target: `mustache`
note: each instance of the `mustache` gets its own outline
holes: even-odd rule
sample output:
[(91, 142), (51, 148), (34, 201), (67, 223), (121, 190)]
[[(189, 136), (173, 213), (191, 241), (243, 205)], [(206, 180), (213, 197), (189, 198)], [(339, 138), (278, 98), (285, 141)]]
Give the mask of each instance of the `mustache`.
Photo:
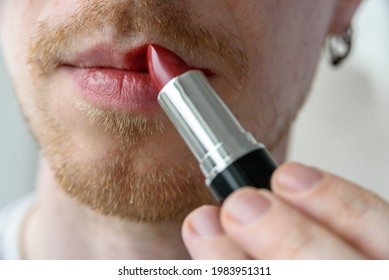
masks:
[(235, 79), (241, 80), (247, 75), (247, 59), (244, 53), (238, 46), (235, 36), (220, 24), (212, 30), (190, 20), (189, 14), (182, 2), (167, 0), (140, 0), (132, 1), (86, 1), (76, 13), (63, 19), (59, 25), (59, 19), (39, 22), (29, 45), (28, 63), (32, 66), (34, 72), (43, 75), (49, 74), (59, 66), (66, 63), (66, 59), (79, 50), (81, 45), (89, 42), (95, 38), (101, 38), (102, 34), (109, 34), (109, 40), (114, 44), (122, 45), (143, 34), (151, 34), (152, 38), (157, 38), (158, 43), (174, 50), (179, 50), (182, 55), (192, 58), (200, 56), (206, 61), (214, 68)]

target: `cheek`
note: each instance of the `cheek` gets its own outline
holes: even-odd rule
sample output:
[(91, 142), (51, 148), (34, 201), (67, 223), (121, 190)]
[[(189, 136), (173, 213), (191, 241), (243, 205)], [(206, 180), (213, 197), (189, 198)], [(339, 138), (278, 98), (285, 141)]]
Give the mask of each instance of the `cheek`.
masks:
[(13, 84), (15, 94), (17, 95), (25, 117), (29, 120), (33, 114), (33, 106), (31, 106), (33, 99), (32, 85), (33, 81), (30, 77), (28, 60), (27, 56), (27, 52), (29, 40), (33, 35), (33, 31), (35, 27), (43, 5), (47, 1), (26, 1), (28, 0), (13, 1), (9, 0), (2, 3), (1, 34), (1, 38), (5, 62)]
[(331, 1), (312, 1), (296, 0), (292, 1), (263, 1), (247, 9), (247, 5), (238, 9), (242, 14), (236, 19), (240, 29), (240, 33), (248, 59), (249, 67), (249, 76), (243, 92), (238, 101), (240, 114), (250, 127), (257, 130), (259, 135), (264, 137), (258, 129), (269, 128), (264, 131), (273, 131), (274, 135), (267, 136), (274, 139), (279, 132), (287, 126), (296, 113), (309, 89), (320, 53), (322, 44), (332, 16), (332, 6)]
[(64, 1), (56, 0), (23, 0), (13, 1), (9, 0), (4, 2), (4, 6), (0, 6), (2, 9), (2, 26), (1, 35), (7, 62), (13, 77), (15, 72), (20, 72), (19, 69), (26, 70), (28, 47), (30, 41), (41, 20), (48, 20), (46, 19), (56, 17), (60, 14), (66, 13), (80, 7), (74, 4), (80, 1), (74, 0), (68, 0)]

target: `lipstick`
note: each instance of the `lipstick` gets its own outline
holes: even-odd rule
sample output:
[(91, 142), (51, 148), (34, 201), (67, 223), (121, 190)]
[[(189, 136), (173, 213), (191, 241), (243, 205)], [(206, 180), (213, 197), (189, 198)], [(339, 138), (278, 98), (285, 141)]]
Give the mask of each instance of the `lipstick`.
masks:
[(152, 44), (148, 46), (147, 58), (148, 67), (152, 82), (159, 89), (158, 101), (198, 161), (206, 182), (214, 195), (219, 201), (223, 201), (227, 196), (240, 187), (249, 186), (260, 188), (270, 189), (270, 178), (277, 166), (274, 160), (263, 144), (259, 142), (249, 133), (245, 130), (217, 94), (208, 81), (207, 77), (201, 70), (191, 67), (182, 59), (172, 52), (158, 45)]

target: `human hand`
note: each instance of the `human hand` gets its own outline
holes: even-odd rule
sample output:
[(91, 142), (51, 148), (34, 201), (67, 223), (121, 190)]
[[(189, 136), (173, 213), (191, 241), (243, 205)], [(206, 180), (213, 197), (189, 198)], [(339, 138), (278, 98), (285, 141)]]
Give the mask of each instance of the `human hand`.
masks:
[(230, 195), (220, 208), (213, 206), (203, 206), (190, 213), (184, 222), (182, 230), (183, 239), (193, 259), (389, 259), (389, 204), (374, 194), (340, 178), (319, 170), (291, 162), (278, 168), (272, 178), (272, 192), (250, 188), (243, 188)]

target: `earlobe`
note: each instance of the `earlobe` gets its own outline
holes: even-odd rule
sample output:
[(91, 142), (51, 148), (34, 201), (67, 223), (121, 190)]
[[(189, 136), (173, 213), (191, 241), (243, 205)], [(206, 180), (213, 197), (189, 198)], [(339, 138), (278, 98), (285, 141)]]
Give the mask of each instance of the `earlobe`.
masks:
[(336, 5), (333, 19), (329, 29), (329, 34), (334, 35), (340, 35), (345, 33), (349, 28), (351, 24), (352, 19), (355, 13), (361, 2), (361, 0), (338, 0)]

